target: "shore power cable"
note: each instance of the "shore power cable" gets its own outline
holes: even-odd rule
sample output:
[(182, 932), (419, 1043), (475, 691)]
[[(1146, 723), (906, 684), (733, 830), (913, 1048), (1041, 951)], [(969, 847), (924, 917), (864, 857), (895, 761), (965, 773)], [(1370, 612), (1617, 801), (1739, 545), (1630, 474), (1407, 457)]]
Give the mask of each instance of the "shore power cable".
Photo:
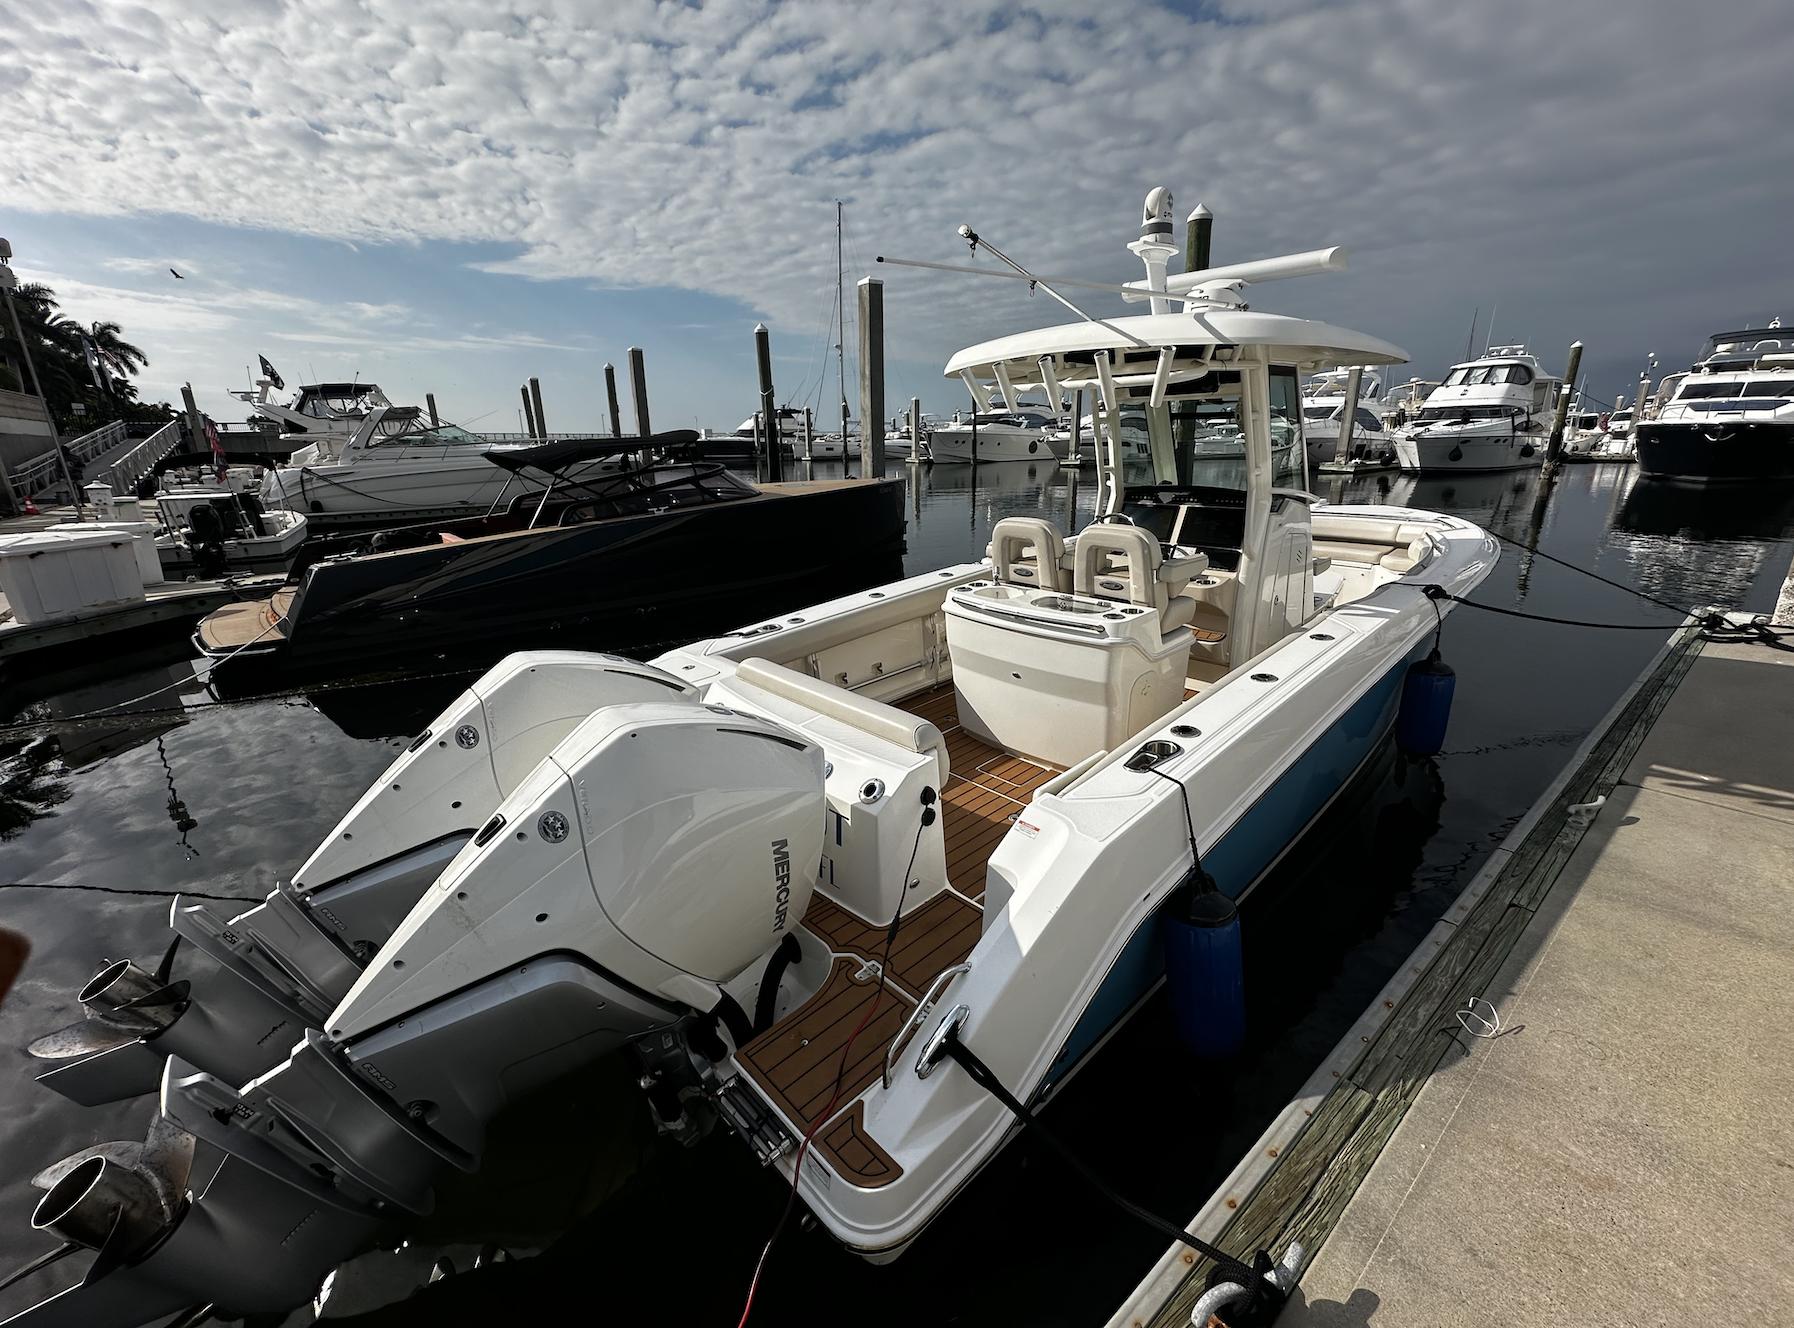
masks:
[(1267, 1250), (1258, 1249), (1249, 1265), (1124, 1196), (1107, 1183), (1026, 1105), (1010, 1092), (993, 1071), (960, 1038), (958, 1024), (949, 1024), (938, 1044), (939, 1054), (954, 1061), (976, 1084), (990, 1094), (1099, 1194), (1155, 1230), (1215, 1263), (1208, 1282), (1210, 1288), (1229, 1282), (1243, 1288), (1244, 1296), (1228, 1307), (1228, 1328), (1270, 1328), (1288, 1298), (1284, 1275)]

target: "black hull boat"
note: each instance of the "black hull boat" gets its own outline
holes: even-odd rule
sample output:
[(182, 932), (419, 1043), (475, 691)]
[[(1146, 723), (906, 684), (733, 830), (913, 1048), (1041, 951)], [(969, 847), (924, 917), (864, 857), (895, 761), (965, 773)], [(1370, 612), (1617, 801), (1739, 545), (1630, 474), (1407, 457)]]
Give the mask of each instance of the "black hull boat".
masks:
[(1743, 421), (1710, 424), (1647, 422), (1637, 426), (1637, 458), (1641, 476), (1698, 483), (1794, 479), (1794, 421)]
[[(905, 526), (902, 480), (749, 483), (714, 463), (653, 460), (594, 479), (520, 496), (505, 513), (319, 541), (307, 546), (288, 583), (270, 596), (228, 605), (201, 621), (192, 640), (211, 661), (214, 691), (239, 695), (339, 676), (414, 671), (421, 665), (478, 669), (517, 649), (552, 647), (635, 651), (735, 628), (900, 575)], [(566, 443), (527, 450), (538, 469), (566, 469), (600, 445), (583, 444), (569, 457)], [(504, 464), (533, 464), (521, 451)]]

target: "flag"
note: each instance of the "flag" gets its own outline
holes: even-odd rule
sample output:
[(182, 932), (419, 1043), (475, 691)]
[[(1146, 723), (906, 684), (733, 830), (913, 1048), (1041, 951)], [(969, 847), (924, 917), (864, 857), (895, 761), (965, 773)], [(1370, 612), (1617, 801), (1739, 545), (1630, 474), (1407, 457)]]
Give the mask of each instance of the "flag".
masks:
[(267, 379), (271, 386), (277, 390), (284, 390), (284, 382), (280, 376), (265, 356), (258, 356), (263, 377)]
[(227, 459), (214, 423), (210, 418), (206, 417), (203, 422), (206, 436), (214, 462), (217, 466), (222, 467), (226, 464)]
[(102, 379), (102, 370), (94, 343), (87, 336), (81, 336), (81, 342), (88, 368), (97, 391), (103, 394), (107, 392), (107, 385)]

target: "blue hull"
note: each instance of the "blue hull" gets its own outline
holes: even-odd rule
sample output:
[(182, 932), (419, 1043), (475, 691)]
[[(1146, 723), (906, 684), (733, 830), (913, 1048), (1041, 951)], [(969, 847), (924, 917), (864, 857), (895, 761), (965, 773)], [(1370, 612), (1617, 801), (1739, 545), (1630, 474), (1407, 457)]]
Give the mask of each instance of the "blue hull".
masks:
[[(1225, 893), (1236, 899), (1244, 895), (1352, 778), (1393, 726), (1410, 659), (1405, 659), (1376, 682), (1280, 777), (1220, 839), (1203, 853), (1203, 863)], [(1038, 1092), (1045, 1094), (1070, 1074), (1095, 1047), (1159, 985), (1165, 970), (1157, 915), (1146, 920), (1128, 941), (1045, 1076)]]

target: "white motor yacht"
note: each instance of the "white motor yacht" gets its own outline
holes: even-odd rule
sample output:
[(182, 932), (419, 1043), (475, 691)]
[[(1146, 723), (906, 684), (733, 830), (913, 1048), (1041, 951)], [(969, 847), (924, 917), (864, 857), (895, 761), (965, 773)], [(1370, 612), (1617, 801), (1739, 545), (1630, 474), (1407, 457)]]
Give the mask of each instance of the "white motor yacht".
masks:
[(1013, 409), (977, 410), (934, 428), (928, 443), (935, 462), (976, 462), (984, 463), (1064, 459), (1069, 449), (1069, 435), (1062, 435), (1047, 407), (1018, 407)]
[[(1153, 313), (1039, 328), (970, 346), (946, 370), (984, 384), (1044, 373), (1099, 400), (1098, 518), (1071, 538), (1037, 515), (998, 521), (985, 560), (931, 571), (637, 662), (557, 651), (515, 655), (490, 671), (419, 735), (267, 902), (231, 918), (204, 901), (176, 901), (177, 930), (218, 964), (181, 977), (119, 961), (83, 992), (92, 1020), (49, 1041), (103, 1049), (54, 1070), (61, 1091), (102, 1102), (160, 1070), (159, 1120), (147, 1146), (105, 1162), (88, 1150), (43, 1173), (45, 1224), (91, 1244), (116, 1238), (55, 1216), (133, 1166), (145, 1192), (183, 1194), (196, 1138), (222, 1160), (203, 1192), (181, 1203), (137, 1205), (122, 1236), (132, 1252), (54, 1301), (58, 1321), (112, 1328), (201, 1303), (272, 1314), (309, 1299), (326, 1269), (427, 1211), (440, 1176), (479, 1167), (494, 1112), (576, 1065), (626, 1045), (661, 1128), (687, 1141), (720, 1124), (778, 1171), (828, 1234), (875, 1261), (894, 1257), (922, 1232), (1018, 1130), (994, 1083), (1024, 1104), (1047, 1101), (1162, 981), (1161, 914), (1196, 890), (1220, 904), (1244, 897), (1380, 746), (1450, 604), (1490, 573), (1498, 546), (1468, 521), (1405, 507), (1327, 505), (1278, 474), (1272, 436), (1299, 428), (1299, 375), (1341, 364), (1395, 364), (1403, 352), (1359, 331), (1244, 307), (1246, 284), (1339, 268), (1337, 249), (1175, 275), (1146, 263)], [(1237, 484), (1203, 471), (1192, 448), (1226, 411), (1244, 443)], [(1151, 472), (1123, 474), (1118, 418), (1134, 405), (1146, 413)]]
[[(1638, 421), (1636, 447), (1641, 476), (1695, 483), (1794, 479), (1794, 330), (1782, 328), (1779, 317), (1762, 328), (1719, 333), (1709, 337), (1691, 371), (1658, 389), (1656, 414)], [(1641, 380), (1640, 405), (1647, 404)]]
[[(392, 407), (375, 406), (348, 435), (326, 435), (296, 453), (287, 464), (266, 471), (261, 494), (267, 506), (305, 514), (315, 530), (336, 530), (483, 513), (497, 504), (540, 493), (550, 481), (543, 474), (516, 471), (493, 463), (488, 454), (548, 445), (538, 441), (496, 443), (453, 424), (423, 425), (392, 434), (382, 427)], [(572, 480), (618, 466), (616, 460), (608, 458), (575, 464), (564, 476)]]
[(1521, 469), (1543, 465), (1559, 380), (1545, 372), (1523, 345), (1491, 347), (1481, 358), (1455, 365), (1406, 426), (1396, 432), (1395, 446), (1401, 469), (1424, 474)]

